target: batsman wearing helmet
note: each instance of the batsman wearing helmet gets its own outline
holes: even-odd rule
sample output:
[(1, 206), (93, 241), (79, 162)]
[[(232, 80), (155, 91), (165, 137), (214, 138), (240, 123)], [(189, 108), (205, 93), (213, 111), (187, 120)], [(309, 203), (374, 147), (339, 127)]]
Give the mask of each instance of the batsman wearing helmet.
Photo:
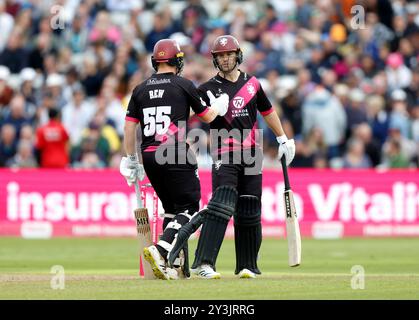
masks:
[[(144, 170), (162, 203), (165, 212), (163, 225), (164, 233), (156, 245), (144, 248), (144, 256), (151, 266), (156, 277), (162, 279), (178, 279), (177, 271), (166, 266), (168, 252), (171, 250), (176, 234), (180, 227), (188, 222), (193, 214), (199, 209), (200, 191), (200, 185), (193, 153), (186, 141), (185, 129), (182, 124), (186, 125), (190, 112), (190, 108), (205, 122), (210, 122), (220, 115), (224, 115), (228, 106), (228, 97), (223, 95), (207, 104), (200, 98), (197, 90), (191, 81), (179, 76), (182, 70), (184, 54), (175, 40), (163, 39), (155, 44), (151, 60), (156, 73), (137, 86), (133, 91), (126, 114), (124, 133), (124, 145), (127, 156), (126, 161), (121, 162), (121, 169), (129, 185), (144, 178)], [(136, 136), (137, 124), (141, 126), (142, 138), (141, 151), (143, 166), (139, 161), (136, 150)], [(167, 161), (162, 164), (162, 149), (175, 152), (174, 162)], [(181, 152), (187, 153), (187, 157), (181, 157), (186, 161), (177, 161), (178, 157)], [(188, 274), (189, 267), (184, 268)]]
[[(215, 41), (211, 50), (214, 66), (218, 71), (217, 75), (202, 85), (198, 89), (203, 97), (207, 94), (210, 98), (207, 103), (223, 94), (227, 94), (229, 98), (229, 107), (224, 117), (218, 116), (211, 124), (211, 134), (223, 130), (229, 132), (237, 131), (242, 134), (238, 138), (236, 133), (226, 137), (216, 138), (211, 137), (213, 158), (212, 177), (212, 183), (213, 195), (206, 208), (179, 231), (177, 241), (169, 259), (171, 262), (185, 240), (203, 223), (193, 265), (191, 271), (203, 278), (215, 279), (220, 278), (220, 274), (216, 271), (216, 261), (230, 218), (234, 216), (236, 262), (235, 274), (242, 278), (254, 278), (261, 273), (257, 265), (258, 252), (262, 242), (261, 221), (262, 165), (262, 151), (257, 142), (257, 111), (262, 115), (267, 124), (276, 136), (279, 144), (278, 151), (278, 158), (285, 157), (288, 166), (295, 156), (295, 145), (293, 140), (288, 140), (285, 134), (278, 116), (265, 94), (259, 82), (255, 77), (243, 72), (238, 68), (243, 60), (243, 55), (237, 39), (230, 35), (219, 36)], [(249, 158), (249, 153), (256, 156)], [(255, 159), (252, 164), (248, 160)], [(237, 162), (237, 155), (241, 160)]]

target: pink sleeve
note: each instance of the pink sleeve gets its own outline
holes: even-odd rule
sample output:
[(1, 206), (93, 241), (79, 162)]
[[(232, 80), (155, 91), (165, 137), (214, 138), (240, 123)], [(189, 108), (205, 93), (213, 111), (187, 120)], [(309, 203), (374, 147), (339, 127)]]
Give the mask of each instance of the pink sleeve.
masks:
[(208, 112), (209, 112), (210, 109), (207, 107), (205, 110), (198, 114), (197, 115), (198, 117), (202, 117)]
[(272, 113), (273, 111), (274, 113), (274, 108), (270, 108), (269, 110), (263, 111), (260, 112), (262, 116), (266, 116)]
[(136, 122), (134, 123), (139, 123), (139, 119), (138, 119), (131, 117), (126, 116), (125, 119), (127, 121)]

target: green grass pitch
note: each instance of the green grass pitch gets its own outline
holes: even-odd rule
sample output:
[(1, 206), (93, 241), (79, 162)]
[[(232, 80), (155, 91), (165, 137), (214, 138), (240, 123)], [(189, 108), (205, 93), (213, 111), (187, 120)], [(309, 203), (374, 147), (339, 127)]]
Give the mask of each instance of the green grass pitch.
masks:
[[(419, 299), (419, 238), (387, 238), (327, 240), (303, 239), (302, 266), (290, 269), (287, 264), (287, 247), (285, 239), (264, 239), (260, 253), (259, 266), (263, 274), (256, 279), (238, 279), (234, 276), (235, 258), (233, 240), (225, 240), (221, 249), (216, 268), (222, 273), (222, 280), (205, 280), (194, 278), (179, 281), (143, 280), (138, 277), (138, 245), (135, 238), (60, 238), (48, 240), (27, 240), (15, 238), (0, 238), (0, 299), (154, 299), (158, 300), (173, 299), (313, 299)], [(63, 266), (65, 274), (65, 288), (61, 290), (51, 289), (51, 268), (56, 265)], [(364, 270), (364, 289), (352, 289), (351, 283), (362, 285), (354, 272), (353, 266), (361, 266)], [(192, 257), (197, 242), (191, 240), (190, 250)]]

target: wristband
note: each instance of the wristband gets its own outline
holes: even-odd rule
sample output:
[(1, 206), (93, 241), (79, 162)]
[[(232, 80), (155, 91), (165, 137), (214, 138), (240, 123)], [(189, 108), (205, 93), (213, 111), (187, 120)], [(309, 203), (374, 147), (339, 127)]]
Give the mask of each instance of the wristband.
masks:
[(279, 144), (283, 144), (284, 143), (288, 140), (286, 135), (285, 134), (277, 137), (276, 138), (276, 139)]

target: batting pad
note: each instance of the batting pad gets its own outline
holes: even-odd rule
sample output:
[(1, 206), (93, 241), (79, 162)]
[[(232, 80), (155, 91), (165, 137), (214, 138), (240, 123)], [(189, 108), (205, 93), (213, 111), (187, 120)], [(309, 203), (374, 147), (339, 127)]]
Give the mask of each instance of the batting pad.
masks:
[(234, 223), (235, 236), (236, 266), (235, 275), (245, 268), (257, 274), (261, 274), (261, 273), (257, 265), (257, 258), (262, 240), (261, 215), (260, 201), (258, 197), (249, 195), (244, 195), (239, 197), (235, 219), (235, 225)]
[(208, 211), (204, 218), (203, 226), (201, 232), (195, 256), (195, 260), (192, 268), (196, 268), (203, 264), (209, 264), (215, 269), (215, 264), (225, 233), (229, 221), (235, 210), (238, 194), (236, 188), (229, 186), (221, 186), (215, 190), (213, 196), (209, 202), (207, 207)]

